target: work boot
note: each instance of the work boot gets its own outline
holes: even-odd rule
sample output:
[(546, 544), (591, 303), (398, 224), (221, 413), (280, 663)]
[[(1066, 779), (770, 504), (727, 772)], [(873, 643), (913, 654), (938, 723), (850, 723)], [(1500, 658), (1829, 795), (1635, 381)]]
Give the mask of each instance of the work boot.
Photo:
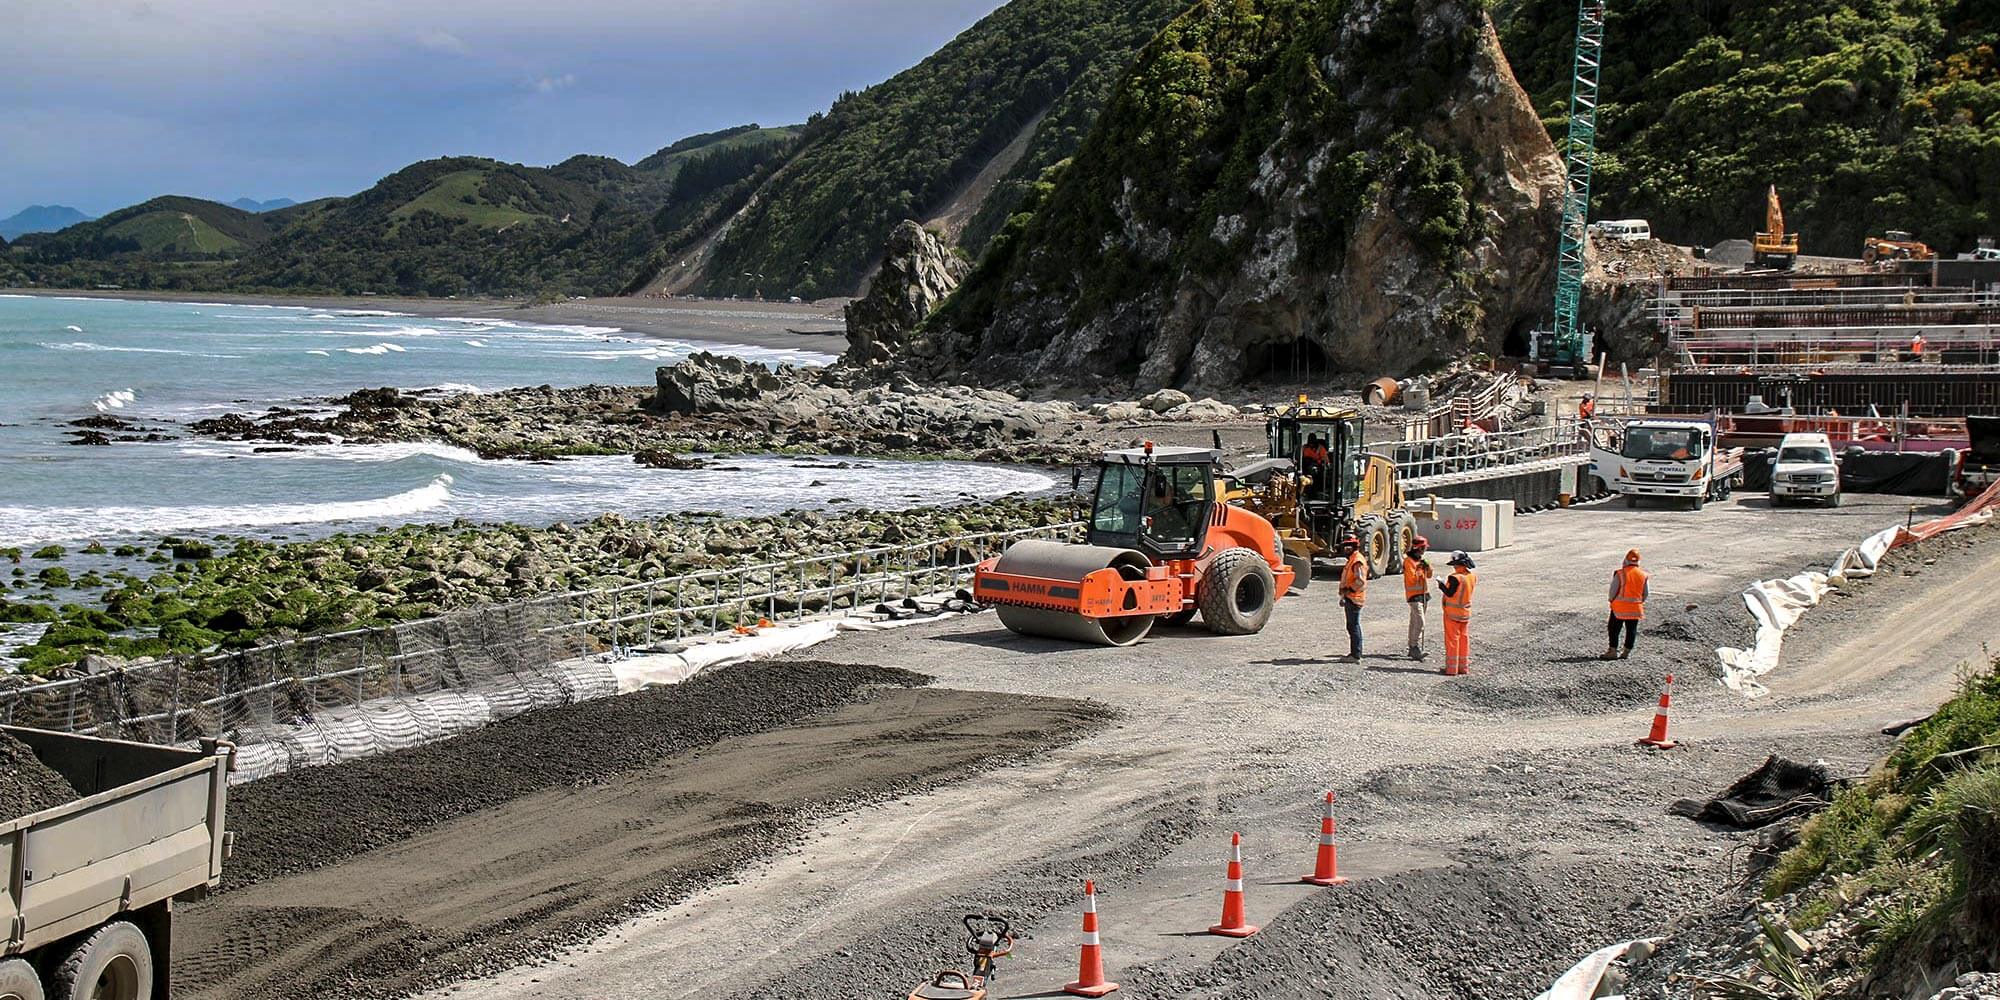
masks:
[(1340, 663), (1359, 663), (1361, 658), (1359, 654), (1351, 653), (1336, 659)]
[(1421, 662), (1426, 659), (1425, 655), (1422, 649), (1418, 647), (1411, 647), (1408, 651), (1408, 657), (1412, 660)]
[(1619, 658), (1622, 659), (1629, 659), (1632, 652), (1631, 648), (1627, 647), (1622, 652)]
[(1606, 651), (1601, 655), (1600, 659), (1605, 660), (1613, 660), (1619, 658), (1615, 647), (1608, 647)]

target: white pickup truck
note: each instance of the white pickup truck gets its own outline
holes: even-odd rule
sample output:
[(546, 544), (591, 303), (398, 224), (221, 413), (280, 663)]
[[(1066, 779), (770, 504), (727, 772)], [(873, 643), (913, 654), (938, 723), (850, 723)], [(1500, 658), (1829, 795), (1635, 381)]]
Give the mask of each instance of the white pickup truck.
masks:
[(1609, 441), (1594, 435), (1591, 444), (1593, 471), (1613, 491), (1624, 495), (1628, 507), (1636, 507), (1643, 496), (1688, 500), (1691, 509), (1700, 510), (1707, 500), (1727, 497), (1743, 477), (1743, 450), (1739, 448), (1719, 449), (1716, 424), (1706, 420), (1649, 417), (1629, 420), (1622, 427), (1610, 429)]

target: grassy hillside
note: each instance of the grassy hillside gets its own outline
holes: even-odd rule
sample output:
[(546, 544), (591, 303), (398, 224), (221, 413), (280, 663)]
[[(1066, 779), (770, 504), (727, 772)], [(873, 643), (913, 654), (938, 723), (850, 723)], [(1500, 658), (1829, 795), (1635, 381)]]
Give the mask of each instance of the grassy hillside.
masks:
[(165, 196), (110, 213), (99, 219), (75, 225), (54, 234), (35, 235), (28, 244), (37, 259), (54, 263), (82, 258), (104, 259), (136, 254), (161, 259), (215, 258), (226, 255), (269, 238), (270, 228), (267, 219), (220, 203), (178, 196)]
[(2000, 959), (2000, 660), (1965, 677), (1959, 693), (1928, 719), (1911, 729), (1864, 783), (1840, 792), (1830, 807), (1806, 824), (1799, 840), (1772, 871), (1765, 890), (1795, 929), (1845, 928), (1839, 937), (1800, 962), (1768, 949), (1764, 966), (1801, 996), (1924, 996), (1919, 983), (1940, 981), (1941, 970), (1992, 969)]
[[(1858, 257), (1865, 236), (1900, 227), (1948, 251), (1971, 249), (1975, 236), (2000, 233), (2000, 6), (1984, 0), (1628, 0), (1612, 4), (1605, 45), (1604, 94), (1594, 215), (1648, 217), (1662, 237), (1695, 244), (1747, 237), (1762, 223), (1763, 192), (1774, 182), (1807, 253)], [(1499, 9), (1509, 61), (1558, 136), (1563, 131), (1576, 3), (1572, 0), (1513, 0)]]
[(687, 224), (687, 205), (711, 198), (717, 188), (756, 173), (789, 149), (794, 130), (751, 125), (683, 140), (630, 166), (608, 157), (579, 156), (545, 169), (470, 157), (443, 158), (410, 165), (351, 197), (323, 199), (255, 214), (194, 199), (160, 198), (55, 235), (33, 237), (32, 253), (19, 259), (37, 282), (58, 285), (117, 284), (132, 288), (383, 292), (419, 295), (615, 292), (631, 282), (666, 235)]
[(1103, 90), (1158, 28), (1185, 6), (1184, 0), (1013, 0), (911, 69), (865, 91), (847, 94), (806, 126), (798, 151), (749, 204), (716, 249), (705, 289), (712, 292), (818, 296), (852, 292), (895, 223), (937, 209), (1034, 118), (1049, 110), (1027, 159), (996, 192), (1007, 206), (994, 212), (1002, 219), (1040, 170), (1071, 152), (1101, 103)]

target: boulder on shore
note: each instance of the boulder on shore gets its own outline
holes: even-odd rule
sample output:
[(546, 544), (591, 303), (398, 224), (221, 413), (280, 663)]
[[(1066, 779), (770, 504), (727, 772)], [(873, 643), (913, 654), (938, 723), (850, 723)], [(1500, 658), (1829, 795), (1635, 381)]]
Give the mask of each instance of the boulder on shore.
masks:
[(903, 354), (911, 335), (969, 274), (971, 266), (942, 240), (914, 221), (905, 220), (891, 232), (881, 267), (871, 283), (868, 295), (845, 306), (849, 362), (868, 364), (887, 362)]

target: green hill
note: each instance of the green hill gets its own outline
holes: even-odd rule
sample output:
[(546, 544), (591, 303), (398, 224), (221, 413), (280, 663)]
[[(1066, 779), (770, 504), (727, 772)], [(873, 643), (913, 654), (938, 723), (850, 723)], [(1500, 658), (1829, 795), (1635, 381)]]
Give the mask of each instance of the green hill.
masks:
[[(2000, 230), (2000, 3), (1984, 0), (1778, 0), (1762, 3), (1703, 0), (1623, 0), (1612, 4), (1607, 26), (1594, 206), (1601, 217), (1646, 217), (1664, 239), (1703, 244), (1748, 236), (1762, 224), (1764, 192), (1774, 182), (1807, 253), (1858, 257), (1865, 235), (1906, 228), (1946, 252), (1970, 249), (1975, 237)], [(1562, 134), (1571, 63), (1575, 0), (1513, 0), (1498, 13), (1510, 62), (1556, 134)]]
[(97, 220), (81, 223), (52, 234), (38, 235), (29, 244), (36, 259), (54, 263), (84, 258), (101, 259), (138, 255), (161, 259), (193, 259), (225, 257), (270, 237), (268, 220), (255, 214), (211, 201), (178, 196), (165, 196), (113, 212)]
[(877, 86), (845, 95), (806, 125), (798, 150), (746, 204), (715, 248), (702, 289), (714, 293), (794, 294), (811, 297), (852, 292), (896, 223), (938, 210), (1029, 125), (1042, 116), (1025, 155), (988, 199), (995, 207), (966, 231), (974, 243), (997, 227), (1042, 169), (1072, 152), (1103, 102), (1103, 95), (1141, 45), (1185, 6), (1185, 0), (1012, 0), (914, 67)]
[(1030, 208), (1012, 217), (968, 279), (929, 322), (918, 346), (945, 375), (1061, 381), (1133, 379), (1146, 388), (1168, 385), (1224, 386), (1273, 374), (1328, 370), (1401, 372), (1498, 345), (1546, 304), (1561, 165), (1526, 95), (1513, 83), (1480, 0), (1209, 0), (1194, 4), (1145, 47), (1072, 160), (1049, 173)]
[(249, 251), (227, 278), (233, 286), (355, 293), (369, 291), (416, 295), (565, 293), (610, 295), (629, 284), (688, 203), (708, 197), (717, 178), (732, 180), (782, 156), (793, 130), (751, 126), (682, 141), (629, 166), (608, 157), (577, 156), (546, 169), (465, 157), (429, 160), (400, 170), (355, 196), (278, 210), (283, 227), (273, 238)]

